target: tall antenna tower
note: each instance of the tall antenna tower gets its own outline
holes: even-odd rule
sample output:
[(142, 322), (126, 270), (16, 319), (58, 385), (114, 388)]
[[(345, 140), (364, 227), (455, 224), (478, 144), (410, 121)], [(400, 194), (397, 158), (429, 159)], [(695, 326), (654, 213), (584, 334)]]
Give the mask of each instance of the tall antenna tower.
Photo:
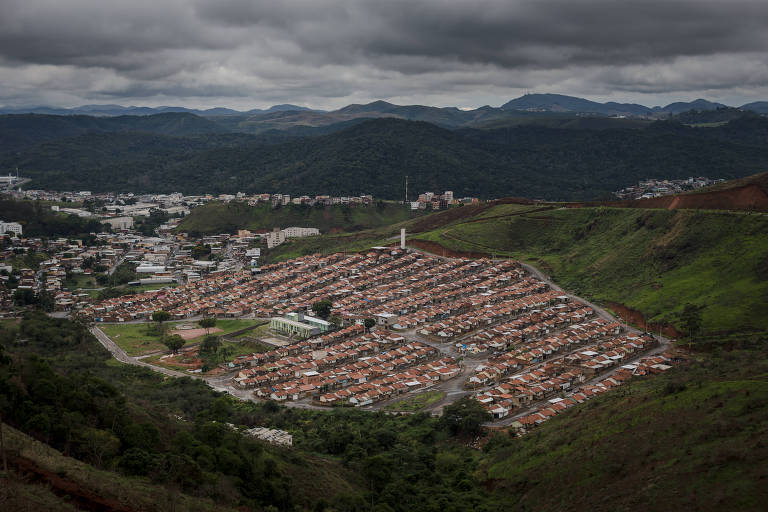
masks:
[(408, 175), (406, 175), (405, 178), (405, 199), (404, 203), (407, 204), (408, 202)]

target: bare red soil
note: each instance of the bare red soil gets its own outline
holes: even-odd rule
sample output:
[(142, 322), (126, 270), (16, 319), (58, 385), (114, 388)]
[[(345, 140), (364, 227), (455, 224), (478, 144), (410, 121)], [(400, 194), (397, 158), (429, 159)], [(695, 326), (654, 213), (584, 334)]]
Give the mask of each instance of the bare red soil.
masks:
[(742, 186), (707, 192), (695, 193), (636, 200), (600, 202), (570, 203), (568, 207), (602, 206), (632, 208), (670, 209), (703, 209), (726, 210), (768, 211), (768, 192), (758, 184), (751, 183)]
[(672, 338), (679, 338), (683, 335), (673, 326), (665, 323), (647, 323), (642, 312), (638, 311), (620, 303), (610, 302), (608, 304), (611, 309), (618, 313), (621, 318), (650, 332), (655, 333), (660, 332), (665, 335)]
[(409, 240), (408, 244), (433, 254), (440, 256), (456, 258), (469, 258), (476, 259), (488, 257), (491, 255), (482, 252), (466, 251), (459, 251), (448, 249), (435, 242), (424, 240), (414, 239), (416, 240)]

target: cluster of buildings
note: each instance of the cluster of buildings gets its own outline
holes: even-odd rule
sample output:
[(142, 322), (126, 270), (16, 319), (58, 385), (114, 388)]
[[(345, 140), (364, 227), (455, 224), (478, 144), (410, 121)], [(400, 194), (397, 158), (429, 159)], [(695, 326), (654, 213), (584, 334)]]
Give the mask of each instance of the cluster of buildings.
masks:
[[(95, 237), (93, 245), (86, 245), (80, 240), (71, 240), (64, 238), (45, 240), (38, 238), (15, 238), (11, 240), (11, 245), (0, 251), (0, 259), (11, 262), (14, 256), (25, 255), (33, 256), (39, 254), (45, 255), (47, 259), (40, 261), (39, 268), (15, 268), (7, 264), (2, 266), (7, 273), (1, 279), (7, 284), (0, 292), (0, 296), (9, 296), (15, 289), (32, 291), (37, 294), (44, 289), (53, 296), (56, 310), (68, 310), (78, 303), (84, 306), (92, 300), (87, 293), (76, 294), (65, 289), (66, 280), (70, 277), (80, 275), (95, 275), (111, 272), (120, 263), (125, 252), (132, 244), (133, 240), (122, 236), (103, 233)], [(14, 287), (8, 286), (13, 275), (19, 283)]]
[[(669, 354), (653, 356), (646, 356), (633, 363), (623, 365), (610, 375), (593, 383), (587, 383), (575, 386), (571, 392), (559, 393), (564, 396), (555, 396), (546, 400), (527, 414), (522, 416), (512, 423), (512, 427), (523, 434), (564, 411), (619, 386), (626, 384), (629, 380), (636, 376), (646, 376), (661, 373), (671, 368), (676, 361), (675, 357)], [(557, 364), (550, 367), (544, 367), (535, 378), (546, 378), (550, 372), (554, 374), (558, 371)], [(570, 371), (553, 377), (558, 382), (562, 382), (561, 387), (569, 382), (561, 377), (570, 378)], [(550, 382), (554, 379), (550, 378), (544, 382)]]
[(259, 194), (247, 195), (240, 193), (234, 195), (221, 195), (218, 199), (225, 201), (238, 200), (247, 201), (250, 206), (255, 206), (262, 203), (270, 204), (274, 207), (292, 205), (325, 206), (339, 205), (358, 206), (369, 206), (374, 203), (374, 199), (372, 195), (349, 196), (337, 196), (323, 195), (307, 196), (305, 195), (292, 197), (288, 194)]
[(240, 192), (233, 194), (222, 194), (184, 195), (178, 192), (167, 194), (101, 193), (93, 193), (89, 191), (72, 191), (18, 190), (7, 192), (13, 197), (17, 199), (44, 200), (49, 201), (81, 203), (88, 201), (99, 201), (106, 204), (110, 211), (118, 210), (122, 212), (140, 211), (148, 205), (154, 205), (161, 208), (171, 208), (175, 206), (190, 208), (214, 201), (228, 202), (233, 201), (243, 201), (252, 206), (265, 203), (275, 207), (291, 205), (328, 206), (334, 205), (367, 206), (374, 204), (373, 195), (347, 196), (315, 195), (311, 196), (304, 195), (292, 197), (288, 194), (277, 193), (247, 194)]
[(437, 359), (440, 351), (419, 341), (410, 341), (400, 334), (384, 329), (374, 329), (369, 332), (360, 324), (353, 324), (338, 331), (281, 347), (269, 352), (239, 357), (232, 363), (240, 369), (234, 379), (235, 386), (244, 389), (254, 389), (255, 397), (280, 401), (310, 399), (317, 404), (329, 406), (340, 403), (362, 406), (434, 385), (438, 381), (455, 377), (459, 371), (458, 363), (452, 358)]
[[(104, 300), (81, 309), (81, 314), (96, 321), (119, 322), (149, 319), (154, 311), (167, 310), (175, 320), (200, 316), (237, 317), (245, 315), (270, 319), (271, 333), (284, 341), (269, 351), (237, 357), (228, 367), (235, 370), (232, 386), (252, 392), (256, 398), (281, 402), (303, 401), (322, 406), (342, 404), (365, 406), (434, 386), (463, 374), (465, 387), (476, 390), (475, 398), (497, 419), (516, 415), (542, 403), (555, 411), (582, 397), (564, 399), (598, 378), (606, 388), (607, 373), (622, 369), (643, 373), (647, 367), (632, 362), (658, 344), (652, 336), (625, 333), (621, 324), (598, 317), (592, 308), (549, 288), (548, 284), (529, 276), (514, 259), (501, 261), (438, 258), (396, 247), (378, 247), (356, 254), (310, 255), (263, 267), (258, 274), (245, 269), (213, 272), (177, 287)], [(248, 246), (247, 233), (236, 236), (220, 235), (205, 240), (212, 248), (227, 245), (227, 252)], [(332, 323), (311, 315), (312, 305), (321, 300), (330, 300)], [(466, 368), (466, 362), (478, 358), (484, 362)], [(655, 361), (652, 372), (663, 370), (664, 363)], [(582, 393), (597, 393), (596, 387)]]
[[(624, 382), (633, 376), (659, 372), (669, 369), (672, 356), (664, 355), (646, 357), (635, 363), (631, 362), (659, 344), (650, 334), (626, 334), (620, 324), (599, 318), (593, 318), (585, 322), (568, 324), (564, 330), (558, 330), (556, 324), (538, 321), (538, 328), (527, 336), (508, 325), (477, 333), (473, 338), (485, 339), (504, 352), (476, 368), (467, 381), (468, 388), (482, 388), (474, 396), (496, 420), (517, 414), (521, 416), (513, 425), (523, 432), (571, 406), (586, 400)], [(593, 315), (585, 305), (581, 310), (587, 318)], [(559, 315), (554, 317), (550, 314), (543, 317), (566, 319)]]
[(416, 201), (407, 201), (411, 210), (422, 210), (430, 208), (434, 210), (445, 209), (452, 206), (456, 206), (462, 204), (475, 204), (479, 203), (479, 198), (473, 197), (455, 198), (453, 191), (446, 191), (442, 194), (437, 194), (433, 192), (426, 192), (419, 195)]
[(145, 319), (158, 309), (169, 311), (175, 318), (181, 319), (203, 314), (234, 317), (251, 314), (265, 319), (296, 312), (309, 311), (315, 302), (327, 298), (333, 302), (333, 313), (339, 317), (344, 325), (373, 317), (379, 313), (405, 314), (416, 311), (428, 302), (448, 301), (451, 296), (430, 294), (434, 287), (444, 284), (453, 291), (456, 297), (468, 294), (474, 289), (468, 285), (456, 289), (454, 281), (489, 268), (500, 271), (513, 263), (502, 262), (493, 265), (487, 260), (473, 261), (465, 259), (445, 261), (400, 249), (381, 248), (361, 254), (310, 255), (263, 267), (255, 274), (249, 271), (213, 273), (195, 282), (159, 293), (140, 294), (130, 297), (120, 297), (96, 304), (84, 311), (85, 315), (106, 321), (125, 321)]
[(267, 248), (271, 249), (280, 245), (290, 238), (298, 238), (310, 236), (317, 236), (321, 234), (318, 228), (310, 227), (291, 227), (283, 229), (277, 227), (272, 230), (261, 235), (262, 239), (266, 240)]
[(695, 190), (722, 182), (725, 179), (713, 179), (705, 177), (690, 177), (686, 179), (672, 180), (665, 180), (649, 179), (639, 182), (638, 185), (625, 188), (614, 193), (618, 198), (625, 199), (642, 199), (658, 197), (676, 194), (691, 190)]

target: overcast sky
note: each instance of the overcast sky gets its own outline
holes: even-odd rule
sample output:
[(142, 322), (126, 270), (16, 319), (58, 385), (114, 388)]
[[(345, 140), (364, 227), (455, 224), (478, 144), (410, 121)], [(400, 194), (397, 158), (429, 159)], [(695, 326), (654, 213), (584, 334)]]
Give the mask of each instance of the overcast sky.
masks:
[(654, 105), (702, 97), (732, 105), (768, 99), (768, 1), (753, 0), (289, 0), (0, 0), (0, 105), (28, 106), (33, 105), (73, 106), (88, 103), (116, 103), (124, 105), (254, 108), (286, 103), (329, 109), (383, 98), (394, 103), (468, 107), (497, 106), (526, 92), (556, 92), (602, 101), (624, 101)]

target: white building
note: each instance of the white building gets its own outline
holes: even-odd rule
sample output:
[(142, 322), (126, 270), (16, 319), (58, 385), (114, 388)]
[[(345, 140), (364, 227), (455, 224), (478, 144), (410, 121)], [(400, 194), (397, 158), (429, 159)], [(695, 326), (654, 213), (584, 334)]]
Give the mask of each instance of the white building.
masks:
[(103, 222), (110, 225), (113, 230), (125, 230), (133, 228), (134, 222), (132, 217), (113, 217), (111, 218), (104, 218)]
[(292, 227), (288, 227), (283, 230), (287, 238), (302, 237), (319, 235), (320, 233), (318, 228)]
[(267, 240), (267, 247), (270, 249), (278, 246), (285, 242), (286, 238), (285, 232), (283, 230), (279, 230), (279, 228), (275, 228), (272, 232), (268, 233), (266, 238)]
[(287, 238), (293, 238), (319, 235), (320, 233), (318, 228), (293, 227), (289, 227), (282, 230), (278, 228), (274, 228), (273, 231), (266, 235), (267, 247), (271, 249), (284, 243)]
[(22, 236), (22, 227), (20, 223), (14, 222), (8, 222), (0, 221), (0, 234), (13, 233), (17, 236)]

